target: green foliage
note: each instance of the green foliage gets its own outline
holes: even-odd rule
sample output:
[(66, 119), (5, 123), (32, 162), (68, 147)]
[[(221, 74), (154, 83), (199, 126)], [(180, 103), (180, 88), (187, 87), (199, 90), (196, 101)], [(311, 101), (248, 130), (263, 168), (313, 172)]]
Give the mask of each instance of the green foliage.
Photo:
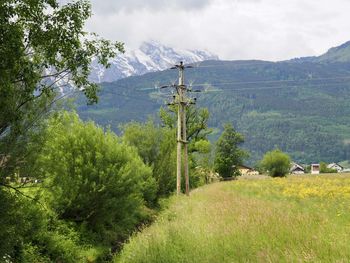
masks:
[[(349, 140), (350, 128), (348, 124), (350, 120), (350, 82), (346, 79), (333, 79), (334, 76), (346, 77), (349, 70), (349, 63), (323, 63), (303, 61), (289, 61), (274, 63), (259, 61), (205, 61), (201, 65), (206, 66), (186, 71), (186, 79), (195, 79), (199, 83), (209, 83), (202, 88), (205, 92), (199, 93), (198, 102), (199, 107), (206, 107), (210, 113), (207, 125), (222, 130), (222, 124), (226, 122), (234, 123), (237, 131), (245, 135), (245, 141), (243, 147), (249, 151), (250, 155), (249, 163), (252, 165), (257, 161), (261, 159), (265, 152), (277, 147), (290, 154), (292, 159), (299, 163), (310, 163), (321, 160), (328, 162), (337, 162), (343, 160), (350, 160), (350, 144), (345, 143)], [(104, 83), (101, 92), (101, 104), (89, 108), (79, 103), (79, 114), (85, 119), (91, 118), (100, 124), (128, 122), (133, 119), (143, 123), (149, 115), (156, 116), (159, 109), (164, 103), (164, 99), (155, 92), (142, 90), (151, 87), (157, 82), (166, 83), (175, 78), (177, 73), (171, 70), (142, 75), (141, 76), (123, 79), (113, 83)], [(212, 141), (217, 140), (216, 136), (209, 136)], [(114, 105), (123, 105), (117, 110)]]
[[(16, 248), (23, 240), (23, 236), (27, 236), (31, 231), (31, 227), (28, 228), (28, 224), (25, 220), (29, 220), (26, 205), (22, 203), (20, 198), (9, 191), (1, 187), (0, 190), (0, 222), (2, 229), (0, 232), (0, 258), (2, 258), (9, 254), (12, 258), (17, 257), (20, 249)], [(37, 220), (32, 220), (33, 224), (35, 224)]]
[(173, 192), (176, 188), (176, 133), (174, 129), (163, 127), (156, 127), (153, 121), (149, 120), (147, 123), (143, 124), (135, 122), (129, 123), (123, 126), (123, 139), (127, 144), (136, 148), (143, 161), (151, 167), (153, 171), (153, 175), (158, 185), (158, 190), (157, 197), (167, 196)]
[[(208, 127), (209, 117), (210, 117), (208, 109), (205, 108), (189, 107), (187, 108), (186, 117), (187, 133), (188, 149), (191, 167), (192, 171), (196, 166), (200, 166), (208, 168), (212, 166), (212, 149), (211, 144), (208, 138), (212, 133), (214, 131)], [(176, 127), (177, 115), (177, 109), (175, 106), (171, 106), (167, 109), (161, 108), (160, 112), (160, 116), (161, 120), (163, 126), (173, 129)], [(195, 176), (192, 181), (192, 182), (200, 180)], [(196, 174), (191, 173), (193, 177)]]
[[(151, 120), (145, 123), (132, 122), (126, 124), (121, 127), (123, 132), (123, 140), (128, 144), (136, 148), (143, 161), (151, 167), (153, 171), (153, 176), (158, 184), (158, 197), (162, 197), (169, 196), (176, 188), (176, 140), (175, 117), (169, 112), (161, 109), (160, 114), (163, 125), (159, 127)], [(189, 153), (190, 187), (195, 188), (203, 183), (198, 173), (194, 169), (198, 164), (205, 165), (210, 154), (210, 143), (206, 137), (210, 130), (206, 128), (206, 124), (208, 116), (206, 110), (192, 110), (188, 116), (188, 124), (192, 131), (188, 138), (190, 147)], [(183, 186), (184, 189), (184, 180), (182, 180)], [(201, 116), (196, 116), (197, 113)]]
[(78, 0), (61, 6), (57, 0), (29, 0), (25, 1), (15, 0), (2, 0), (0, 7), (0, 88), (0, 158), (7, 158), (7, 166), (0, 166), (0, 177), (9, 176), (18, 165), (23, 162), (21, 148), (27, 141), (27, 131), (33, 128), (35, 124), (55, 103), (57, 90), (68, 85), (74, 91), (83, 90), (90, 104), (97, 101), (97, 85), (88, 80), (91, 60), (96, 57), (102, 65), (108, 66), (107, 61), (109, 57), (114, 57), (116, 53), (123, 50), (123, 46), (120, 42), (113, 43), (100, 38), (96, 35), (88, 35), (84, 30), (85, 21), (91, 16), (91, 6), (86, 0)]
[(227, 124), (224, 126), (224, 130), (217, 142), (215, 155), (214, 164), (215, 171), (219, 173), (223, 178), (231, 177), (239, 175), (238, 167), (248, 155), (245, 151), (238, 147), (244, 142), (244, 137), (240, 133), (236, 132), (231, 124)]
[[(187, 140), (189, 143), (189, 152), (197, 152), (196, 143), (199, 141), (208, 141), (208, 135), (212, 134), (212, 129), (208, 128), (208, 123), (210, 115), (207, 108), (198, 108), (193, 106), (187, 108), (186, 113)], [(160, 118), (163, 125), (170, 128), (173, 128), (177, 127), (177, 107), (171, 106), (166, 109), (161, 108), (160, 113)]]
[(278, 149), (274, 150), (266, 153), (260, 163), (262, 168), (266, 171), (268, 172), (269, 176), (274, 177), (282, 177), (289, 173), (291, 160), (289, 156)]
[(134, 149), (125, 145), (110, 131), (105, 132), (91, 122), (83, 123), (75, 113), (64, 112), (52, 118), (49, 122), (47, 130), (49, 136), (34, 167), (33, 176), (44, 177), (42, 198), (57, 214), (60, 219), (73, 222), (92, 232), (98, 233), (98, 239), (105, 240), (114, 240), (123, 239), (144, 216), (143, 202), (150, 204), (155, 200), (156, 184), (151, 175), (151, 171), (141, 160)]
[(337, 173), (337, 170), (336, 169), (328, 168), (326, 163), (324, 162), (320, 162), (320, 173)]
[(311, 173), (311, 165), (307, 165), (305, 168), (305, 173)]
[[(14, 177), (15, 174), (40, 177), (40, 170), (31, 175), (30, 171), (34, 171), (33, 165), (46, 137), (38, 122), (57, 102), (56, 91), (65, 85), (70, 85), (74, 92), (83, 89), (89, 103), (97, 101), (97, 85), (88, 81), (90, 62), (96, 56), (100, 63), (106, 66), (108, 57), (114, 57), (118, 51), (123, 51), (123, 45), (118, 42), (114, 43), (101, 39), (96, 36), (89, 36), (83, 31), (84, 23), (90, 16), (90, 4), (86, 1), (80, 0), (60, 6), (56, 0), (39, 0), (35, 1), (3, 0), (0, 5), (0, 159), (0, 223), (1, 227), (0, 240), (0, 258), (7, 257), (12, 262), (79, 262), (78, 254), (82, 249), (66, 235), (62, 235), (61, 231), (55, 231), (55, 219), (51, 218), (51, 214), (39, 207), (35, 202), (20, 195), (25, 189), (16, 187), (16, 192), (6, 182), (5, 177)], [(54, 155), (54, 151), (49, 154)]]
[(193, 158), (198, 169), (201, 168), (200, 170), (201, 170), (205, 169), (208, 173), (208, 175), (213, 172), (214, 152), (214, 150), (210, 141), (204, 140), (200, 140), (194, 143), (194, 148), (197, 152), (193, 153)]
[(25, 263), (38, 262), (55, 262), (60, 260), (66, 262), (73, 263), (81, 260), (80, 253), (84, 249), (78, 242), (79, 237), (77, 233), (63, 222), (59, 222), (56, 218), (54, 214), (50, 211), (42, 204), (32, 200), (7, 188), (0, 188), (0, 222), (2, 229), (0, 233), (1, 242), (0, 243), (0, 258), (6, 257), (13, 262), (21, 262)]
[(329, 49), (328, 52), (319, 57), (313, 58), (312, 59), (317, 61), (324, 62), (349, 62), (350, 60), (350, 41), (348, 41), (340, 46)]
[(197, 152), (202, 153), (210, 153), (211, 149), (211, 143), (209, 141), (205, 140), (200, 140), (194, 143), (194, 148)]
[[(176, 125), (177, 115), (176, 107), (171, 106), (167, 109), (161, 108), (159, 115), (162, 127), (157, 127), (152, 120), (144, 124), (133, 122), (122, 126), (124, 140), (129, 144), (136, 147), (144, 162), (148, 164), (152, 167), (154, 176), (158, 183), (158, 197), (167, 196), (176, 189)], [(209, 117), (209, 113), (207, 109), (202, 108), (198, 109), (194, 107), (189, 107), (186, 116), (186, 123), (188, 130), (187, 135), (189, 158), (190, 180), (190, 187), (194, 188), (201, 184), (198, 174), (194, 172), (194, 168), (199, 160), (202, 164), (205, 160), (204, 155), (208, 155), (210, 148), (210, 144), (207, 137), (211, 132), (207, 124)]]
[[(14, 262), (83, 262), (87, 261), (92, 262), (107, 259), (116, 248), (134, 231), (135, 226), (148, 220), (154, 212), (146, 206), (153, 206), (156, 198), (157, 185), (155, 180), (152, 176), (151, 169), (142, 162), (135, 149), (125, 144), (114, 134), (110, 131), (105, 132), (91, 122), (83, 123), (75, 113), (62, 112), (54, 115), (35, 133), (30, 136), (30, 143), (26, 145), (28, 167), (18, 170), (21, 175), (30, 174), (31, 178), (40, 179), (44, 182), (37, 184), (18, 185), (13, 182), (5, 187), (1, 184), (0, 193), (0, 223), (4, 229), (0, 234), (0, 254), (1, 258), (6, 257)], [(27, 195), (22, 196), (21, 192)]]

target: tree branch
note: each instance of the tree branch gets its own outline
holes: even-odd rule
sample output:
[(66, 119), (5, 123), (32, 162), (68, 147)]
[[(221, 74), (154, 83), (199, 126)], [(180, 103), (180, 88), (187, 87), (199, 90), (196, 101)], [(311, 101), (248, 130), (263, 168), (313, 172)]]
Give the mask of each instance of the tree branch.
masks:
[(5, 187), (5, 188), (13, 190), (18, 194), (22, 195), (22, 196), (31, 200), (37, 203), (41, 206), (46, 210), (48, 210), (46, 206), (36, 199), (28, 195), (27, 195), (21, 191), (20, 192), (19, 188), (6, 184), (0, 182), (0, 187)]
[(19, 105), (17, 106), (16, 111), (17, 111), (26, 104), (34, 100), (40, 98), (44, 93), (45, 88), (46, 90), (49, 89), (53, 86), (59, 81), (61, 80), (65, 77), (71, 72), (69, 71), (70, 72), (66, 72), (66, 74), (64, 74), (58, 78), (52, 83), (48, 86), (44, 86), (44, 87), (41, 93), (38, 95), (34, 97), (29, 97), (31, 98), (24, 101)]

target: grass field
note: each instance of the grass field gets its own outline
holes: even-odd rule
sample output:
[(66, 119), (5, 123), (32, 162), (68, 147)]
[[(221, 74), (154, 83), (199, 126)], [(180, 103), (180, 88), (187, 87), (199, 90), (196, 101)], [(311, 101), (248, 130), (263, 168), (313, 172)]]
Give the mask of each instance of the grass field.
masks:
[(241, 178), (240, 180), (213, 184), (194, 190), (189, 198), (183, 196), (170, 199), (169, 207), (162, 212), (155, 223), (132, 237), (119, 256), (115, 258), (115, 262), (244, 262), (350, 262), (350, 174), (316, 176), (292, 176), (280, 179), (266, 178)]

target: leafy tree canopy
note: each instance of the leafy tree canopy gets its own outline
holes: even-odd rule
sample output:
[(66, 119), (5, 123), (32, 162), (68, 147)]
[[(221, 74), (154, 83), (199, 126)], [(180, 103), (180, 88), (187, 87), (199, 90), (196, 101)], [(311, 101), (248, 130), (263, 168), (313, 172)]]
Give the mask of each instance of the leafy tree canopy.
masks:
[(238, 167), (248, 155), (248, 153), (238, 147), (244, 142), (244, 137), (240, 133), (236, 132), (231, 124), (224, 125), (224, 130), (217, 142), (215, 155), (214, 164), (215, 171), (219, 173), (224, 178), (235, 176), (239, 174)]
[(10, 157), (19, 156), (14, 151), (14, 144), (23, 138), (23, 134), (32, 127), (35, 120), (48, 110), (54, 102), (57, 91), (68, 84), (72, 90), (83, 90), (90, 104), (97, 101), (97, 86), (88, 80), (91, 60), (96, 57), (102, 65), (108, 66), (108, 58), (115, 56), (118, 51), (123, 51), (123, 44), (119, 42), (114, 43), (100, 38), (94, 34), (89, 35), (83, 30), (84, 24), (91, 14), (91, 7), (87, 0), (78, 0), (61, 6), (57, 0), (2, 0), (0, 7), (0, 103), (0, 161), (6, 158), (8, 163)]
[(87, 224), (90, 229), (106, 234), (107, 231), (114, 231), (114, 240), (125, 231), (130, 230), (139, 220), (142, 213), (143, 204), (151, 204), (155, 198), (157, 189), (155, 181), (151, 175), (151, 170), (142, 161), (134, 149), (122, 143), (115, 134), (110, 131), (105, 132), (92, 122), (85, 123), (81, 121), (75, 113), (64, 112), (49, 120), (47, 131), (49, 135), (32, 171), (33, 176), (43, 178), (43, 194), (44, 202), (54, 209), (59, 218), (74, 222)]
[[(212, 128), (211, 130), (208, 126), (209, 115), (210, 116), (208, 109), (204, 108), (197, 108), (192, 106), (187, 108), (186, 114), (187, 136), (187, 140), (189, 143), (189, 152), (195, 152), (200, 150), (196, 148), (196, 142), (203, 140), (208, 141), (207, 136), (212, 133)], [(171, 128), (175, 128), (177, 121), (177, 107), (171, 106), (167, 109), (161, 108), (160, 112), (160, 116), (162, 125)]]
[(289, 156), (285, 153), (278, 149), (275, 150), (271, 151), (270, 151), (266, 153), (261, 161), (261, 166), (264, 170), (268, 172), (269, 176), (274, 177), (282, 177), (289, 173), (290, 169), (290, 165), (291, 161)]
[(167, 127), (157, 127), (151, 120), (144, 124), (135, 122), (129, 123), (123, 126), (123, 140), (128, 144), (135, 147), (145, 163), (152, 167), (153, 171), (153, 175), (158, 184), (158, 196), (166, 196), (173, 192), (176, 188), (176, 177), (175, 173), (176, 169), (176, 134), (175, 130)]

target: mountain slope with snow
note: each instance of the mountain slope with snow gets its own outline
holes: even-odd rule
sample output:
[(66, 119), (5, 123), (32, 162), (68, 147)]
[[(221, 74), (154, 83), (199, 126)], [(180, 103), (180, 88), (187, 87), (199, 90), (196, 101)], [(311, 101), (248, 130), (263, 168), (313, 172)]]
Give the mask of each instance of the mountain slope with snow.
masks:
[[(198, 97), (197, 106), (208, 108), (210, 113), (209, 126), (221, 130), (224, 123), (233, 123), (237, 130), (245, 135), (244, 147), (250, 151), (250, 156), (249, 164), (253, 164), (262, 158), (265, 152), (278, 148), (287, 153), (296, 161), (302, 163), (310, 163), (322, 161), (331, 163), (350, 159), (350, 62), (348, 58), (350, 43), (345, 44), (331, 49), (325, 54), (319, 57), (303, 58), (289, 61), (271, 62), (254, 60), (246, 61), (206, 61), (201, 63), (198, 68), (185, 70), (185, 84), (188, 85), (195, 80), (192, 84), (195, 89), (203, 92), (188, 95)], [(171, 90), (167, 89), (154, 89), (157, 84), (162, 85), (171, 84), (178, 75), (177, 70), (165, 70), (134, 77), (126, 78), (110, 83), (103, 83), (99, 94), (101, 103), (93, 106), (84, 106), (84, 99), (77, 110), (83, 119), (93, 120), (102, 125), (110, 125), (111, 127), (132, 121), (145, 122), (150, 115), (158, 118), (159, 108), (172, 101)]]
[(168, 68), (181, 61), (187, 64), (190, 63), (194, 63), (206, 60), (218, 60), (219, 57), (207, 51), (191, 50), (181, 50), (165, 46), (155, 41), (145, 42), (136, 50), (132, 50), (118, 56), (110, 61), (111, 65), (108, 69), (106, 69), (95, 61), (92, 62), (90, 80), (91, 80), (97, 83), (104, 82), (112, 82), (126, 77), (140, 75), (150, 72), (160, 71)]

